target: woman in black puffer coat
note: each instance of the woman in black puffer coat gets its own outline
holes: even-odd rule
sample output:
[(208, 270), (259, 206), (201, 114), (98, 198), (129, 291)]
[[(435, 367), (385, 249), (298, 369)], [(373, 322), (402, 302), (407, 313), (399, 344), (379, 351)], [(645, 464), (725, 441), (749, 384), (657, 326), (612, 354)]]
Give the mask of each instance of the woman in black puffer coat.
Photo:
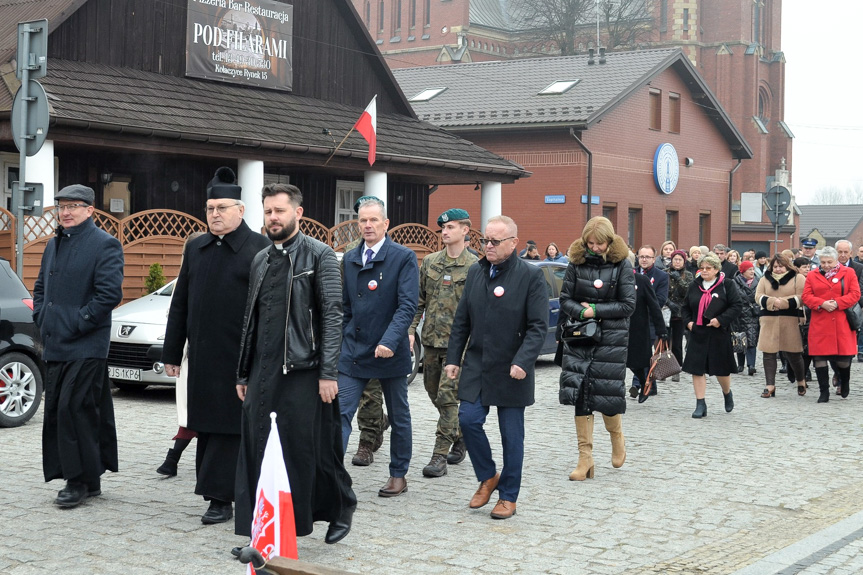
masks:
[(621, 467), (625, 460), (625, 446), (620, 415), (625, 412), (625, 379), (630, 316), (634, 313), (636, 299), (635, 282), (631, 265), (627, 258), (629, 250), (623, 239), (616, 235), (609, 219), (595, 216), (586, 224), (581, 237), (570, 246), (568, 254), (569, 260), (561, 291), (560, 301), (561, 317), (567, 316), (576, 319), (598, 318), (601, 328), (601, 341), (592, 346), (572, 346), (564, 344), (559, 400), (561, 404), (574, 405), (579, 454), (578, 466), (570, 475), (570, 480), (583, 480), (594, 475), (592, 448), (594, 410), (602, 413), (606, 428), (612, 437), (612, 466)]

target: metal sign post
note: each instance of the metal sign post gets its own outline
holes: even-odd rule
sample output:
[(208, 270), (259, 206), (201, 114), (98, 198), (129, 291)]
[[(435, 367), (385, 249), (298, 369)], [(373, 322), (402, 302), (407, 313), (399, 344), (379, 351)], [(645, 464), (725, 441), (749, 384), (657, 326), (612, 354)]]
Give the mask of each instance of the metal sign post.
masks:
[[(13, 139), (19, 150), (19, 180), (12, 185), (12, 206), (17, 218), (16, 235), (16, 273), (23, 280), (23, 233), (25, 212), (33, 212), (34, 205), (37, 209), (34, 215), (42, 215), (42, 185), (27, 184), (26, 173), (26, 157), (36, 155), (46, 139), (49, 119), (47, 97), (44, 90), (36, 80), (47, 75), (47, 47), (48, 21), (44, 19), (36, 21), (18, 23), (18, 45), (16, 75), (21, 81), (21, 86), (15, 98), (11, 115)], [(33, 203), (26, 206), (25, 198)]]
[(769, 219), (774, 226), (774, 253), (778, 253), (778, 245), (779, 241), (778, 236), (779, 227), (786, 224), (790, 216), (790, 209), (791, 195), (789, 190), (783, 186), (779, 185), (775, 185), (767, 192), (765, 201), (767, 208), (766, 212)]

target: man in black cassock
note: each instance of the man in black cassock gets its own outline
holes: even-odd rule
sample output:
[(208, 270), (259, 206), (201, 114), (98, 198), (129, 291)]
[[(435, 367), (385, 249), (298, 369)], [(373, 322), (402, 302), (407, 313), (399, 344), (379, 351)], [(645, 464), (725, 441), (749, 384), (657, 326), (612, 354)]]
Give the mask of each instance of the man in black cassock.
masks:
[(122, 246), (118, 240), (97, 227), (93, 221), (95, 191), (81, 184), (63, 187), (56, 196), (55, 218), (59, 226), (56, 237), (47, 244), (34, 290), (34, 320), (40, 329), (44, 346), (43, 357), (47, 365), (42, 453), (44, 480), (67, 479), (66, 487), (59, 492), (54, 504), (64, 508), (75, 507), (86, 498), (101, 495), (100, 477), (107, 470), (118, 471), (117, 439), (107, 363), (111, 325), (111, 311), (121, 301), (124, 261)]
[(314, 520), (330, 522), (324, 542), (333, 544), (349, 533), (357, 500), (351, 488), (351, 479), (344, 467), (337, 379), (342, 329), (342, 308), (339, 264), (331, 247), (299, 232), (298, 224), (303, 212), (301, 191), (293, 185), (272, 184), (264, 187), (262, 193), (267, 234), (275, 244), (256, 255), (251, 270), (236, 390), (243, 402), (242, 435), (236, 482), (236, 534), (250, 536), (257, 484), (270, 427), (270, 413), (274, 411), (291, 488), (297, 536), (311, 534)]
[(236, 396), (234, 384), (243, 320), (243, 304), (248, 291), (250, 266), (254, 255), (271, 244), (266, 237), (251, 230), (243, 220), (244, 207), (234, 171), (223, 166), (208, 185), (206, 210), (209, 232), (189, 242), (174, 291), (168, 318), (162, 359), (169, 376), (179, 376), (185, 343), (188, 339), (187, 428), (198, 433), (196, 460), (197, 478), (195, 492), (211, 503), (202, 519), (203, 524), (223, 523), (232, 518), (237, 457), (240, 439), (241, 403)]

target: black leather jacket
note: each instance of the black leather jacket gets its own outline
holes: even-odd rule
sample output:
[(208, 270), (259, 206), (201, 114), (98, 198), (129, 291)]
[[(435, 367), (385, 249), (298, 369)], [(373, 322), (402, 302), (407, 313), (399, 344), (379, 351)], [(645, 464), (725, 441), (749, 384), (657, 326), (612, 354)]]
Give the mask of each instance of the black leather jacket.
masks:
[[(290, 267), (286, 284), (287, 318), (285, 329), (285, 348), (282, 366), (283, 375), (296, 370), (319, 368), (319, 379), (337, 379), (338, 372), (337, 367), (342, 335), (342, 305), (341, 282), (338, 262), (332, 248), (299, 232), (296, 240), (287, 246)], [(260, 288), (269, 265), (272, 247), (256, 254), (251, 267), (249, 290), (245, 309), (237, 379), (238, 384), (246, 384), (254, 355), (257, 315), (254, 311)]]

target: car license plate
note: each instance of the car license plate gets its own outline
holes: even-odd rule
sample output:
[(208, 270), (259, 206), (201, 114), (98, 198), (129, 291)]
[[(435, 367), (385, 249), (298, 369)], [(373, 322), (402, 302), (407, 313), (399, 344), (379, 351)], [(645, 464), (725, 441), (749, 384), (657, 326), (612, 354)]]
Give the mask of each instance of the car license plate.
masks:
[(108, 366), (109, 373), (109, 377), (113, 379), (141, 381), (141, 369), (112, 367)]

